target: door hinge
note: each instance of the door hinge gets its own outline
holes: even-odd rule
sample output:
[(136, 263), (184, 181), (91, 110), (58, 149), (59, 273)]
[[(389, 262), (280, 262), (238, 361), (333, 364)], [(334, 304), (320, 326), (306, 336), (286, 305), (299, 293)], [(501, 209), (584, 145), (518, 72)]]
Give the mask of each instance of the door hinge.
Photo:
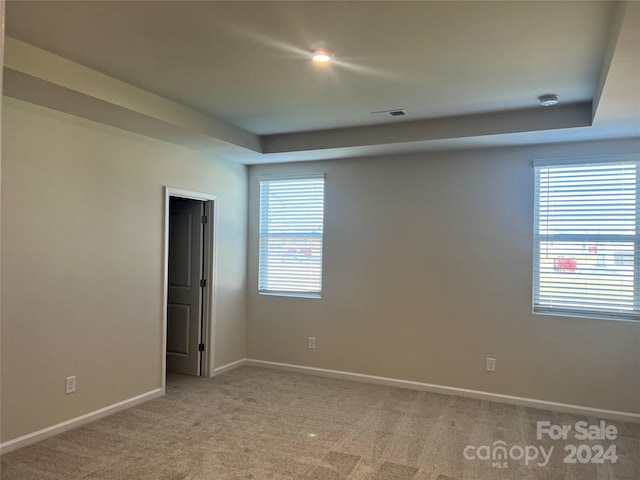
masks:
[(202, 343), (200, 343), (199, 346), (198, 350), (201, 352), (204, 352), (204, 347), (206, 346)]
[(201, 287), (205, 287), (207, 286), (207, 282), (206, 279), (201, 279), (200, 281), (200, 285)]
[(207, 224), (208, 219), (206, 215), (203, 215), (201, 218), (201, 223), (203, 224)]

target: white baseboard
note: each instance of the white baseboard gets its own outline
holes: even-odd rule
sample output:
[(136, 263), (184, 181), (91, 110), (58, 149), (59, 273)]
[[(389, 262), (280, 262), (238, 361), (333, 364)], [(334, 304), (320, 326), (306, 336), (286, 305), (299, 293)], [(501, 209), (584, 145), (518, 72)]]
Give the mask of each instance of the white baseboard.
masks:
[(463, 397), (535, 408), (620, 421), (640, 423), (640, 414), (628, 412), (616, 411), (528, 398), (433, 384), (341, 371), (252, 359), (245, 359), (243, 364), (252, 366), (272, 368), (322, 376), (410, 389)]
[(81, 426), (99, 419), (158, 397), (162, 395), (161, 389), (156, 389), (151, 391), (108, 406), (92, 412), (71, 419), (35, 432), (27, 434), (0, 444), (0, 454), (4, 454), (37, 442), (61, 433)]
[[(291, 371), (321, 376), (410, 389), (516, 405), (613, 420), (640, 423), (640, 414), (628, 412), (616, 411), (514, 396), (440, 385), (327, 369), (244, 358), (214, 369), (214, 377), (245, 365), (270, 368)], [(134, 406), (162, 395), (161, 388), (117, 403), (44, 429), (34, 432), (0, 444), (0, 454), (6, 453), (94, 421), (117, 412)]]
[(238, 360), (225, 365), (220, 366), (215, 368), (212, 376), (216, 376), (242, 366), (246, 364), (247, 360), (248, 359), (244, 358), (239, 360)]

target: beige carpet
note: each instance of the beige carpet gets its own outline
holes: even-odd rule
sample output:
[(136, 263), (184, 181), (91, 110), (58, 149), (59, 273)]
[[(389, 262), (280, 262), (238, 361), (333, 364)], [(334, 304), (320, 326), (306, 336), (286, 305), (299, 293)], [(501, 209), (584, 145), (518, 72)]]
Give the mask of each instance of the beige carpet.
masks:
[[(566, 441), (536, 440), (536, 420), (545, 420), (558, 425), (572, 425), (581, 420), (595, 425), (597, 419), (442, 395), (250, 367), (243, 367), (213, 379), (206, 379), (173, 375), (169, 377), (167, 395), (77, 429), (2, 456), (1, 480), (71, 480), (78, 479), (185, 480), (211, 479), (416, 480), (483, 479), (640, 480), (640, 425), (612, 421), (620, 433), (614, 441)], [(508, 459), (506, 468), (492, 468), (492, 460), (464, 459), (464, 447), (493, 446), (496, 441), (506, 442), (507, 448), (533, 446), (554, 449), (547, 466), (538, 466), (535, 461), (526, 466), (524, 459)], [(591, 452), (592, 445), (617, 446), (617, 463), (564, 464), (564, 446), (569, 443), (585, 444)], [(469, 450), (467, 456), (480, 455), (482, 450)]]

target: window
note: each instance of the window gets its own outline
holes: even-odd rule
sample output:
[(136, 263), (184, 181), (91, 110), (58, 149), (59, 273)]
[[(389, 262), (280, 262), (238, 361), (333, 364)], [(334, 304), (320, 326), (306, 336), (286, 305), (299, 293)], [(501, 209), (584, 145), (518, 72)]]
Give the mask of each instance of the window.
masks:
[(321, 174), (313, 176), (262, 180), (260, 184), (260, 219), (259, 234), (260, 238), (259, 259), (259, 292), (265, 294), (276, 294), (320, 298), (322, 290), (322, 260), (323, 238), (324, 196), (324, 178)]
[(536, 162), (535, 168), (534, 272), (533, 311), (539, 313), (612, 319), (640, 320), (640, 162), (636, 159), (625, 160), (553, 163)]

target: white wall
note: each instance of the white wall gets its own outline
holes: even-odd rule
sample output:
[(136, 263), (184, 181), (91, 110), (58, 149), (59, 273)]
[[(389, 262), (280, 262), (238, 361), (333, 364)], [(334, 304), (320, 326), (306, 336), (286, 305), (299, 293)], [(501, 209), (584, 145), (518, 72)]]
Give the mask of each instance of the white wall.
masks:
[[(536, 315), (531, 314), (534, 159), (640, 151), (639, 139), (624, 141), (506, 148), (431, 154), (250, 167), (249, 181), (249, 244), (247, 353), (249, 358), (367, 374), (619, 411), (640, 413), (640, 323), (621, 322)], [(318, 171), (326, 172), (326, 207), (323, 298), (319, 300), (257, 295), (258, 218), (258, 177), (263, 174)], [(485, 357), (497, 357), (497, 373), (485, 373)], [(307, 336), (316, 336), (317, 350), (307, 349)]]
[[(164, 185), (219, 195), (217, 324), (214, 367), (245, 358), (245, 344), (247, 175), (245, 166), (210, 159), (197, 152), (5, 97), (3, 109), (2, 156), (2, 442), (35, 431), (155, 389), (161, 386), (163, 225)], [(77, 375), (77, 393), (64, 396), (64, 377)]]

